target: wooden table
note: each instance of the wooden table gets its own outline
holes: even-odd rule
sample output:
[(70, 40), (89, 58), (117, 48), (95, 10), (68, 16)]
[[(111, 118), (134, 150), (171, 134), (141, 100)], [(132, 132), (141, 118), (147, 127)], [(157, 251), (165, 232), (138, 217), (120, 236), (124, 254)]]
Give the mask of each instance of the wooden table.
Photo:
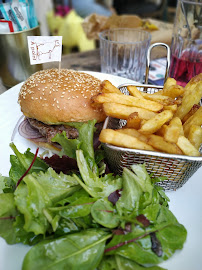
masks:
[[(65, 55), (62, 56), (61, 67), (62, 68), (78, 70), (83, 71), (92, 71), (99, 72), (101, 71), (100, 60), (100, 52), (99, 49), (78, 53), (73, 53)], [(163, 47), (162, 49), (158, 47), (157, 49), (155, 48), (153, 49), (151, 57), (153, 59), (159, 58), (165, 56), (166, 52), (166, 51)], [(47, 63), (43, 64), (43, 68), (45, 69), (54, 68), (58, 68), (59, 65), (58, 62), (49, 62), (51, 63)], [(0, 81), (0, 94), (7, 90)]]
[[(62, 56), (61, 67), (62, 68), (78, 70), (83, 71), (93, 71), (100, 72), (101, 70), (100, 57), (100, 52), (99, 49), (78, 53), (73, 53), (65, 55)], [(155, 59), (166, 56), (166, 51), (164, 48), (158, 47), (159, 48), (154, 48), (152, 51), (151, 59)], [(58, 63), (56, 62), (52, 62), (50, 63), (46, 63), (43, 65), (45, 70), (46, 69), (53, 68), (58, 68)]]
[[(73, 53), (65, 55), (62, 56), (61, 67), (61, 68), (78, 70), (89, 71), (94, 71), (99, 72), (101, 71), (100, 64), (100, 56), (99, 49), (95, 49), (97, 50), (88, 51), (80, 53)], [(46, 63), (42, 66), (44, 66), (44, 69), (54, 68), (58, 68), (58, 62), (53, 62), (49, 63)]]

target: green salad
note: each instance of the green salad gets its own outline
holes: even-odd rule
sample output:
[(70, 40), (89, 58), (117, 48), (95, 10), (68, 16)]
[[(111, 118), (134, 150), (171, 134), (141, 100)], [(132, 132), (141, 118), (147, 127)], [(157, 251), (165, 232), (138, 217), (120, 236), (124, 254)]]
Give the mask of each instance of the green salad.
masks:
[(16, 146), (12, 142), (10, 146), (15, 154), (10, 157), (11, 166), (8, 177), (0, 175), (0, 235), (11, 245), (19, 243), (32, 246), (24, 258), (22, 269), (27, 270), (64, 269), (79, 270), (120, 270), (140, 269), (157, 270), (164, 269), (157, 265), (168, 259), (178, 250), (182, 249), (187, 235), (186, 229), (178, 221), (169, 209), (169, 199), (161, 188), (154, 183), (160, 179), (155, 179), (147, 173), (144, 164), (131, 165), (131, 169), (124, 168), (122, 176), (104, 173), (105, 169), (104, 156), (102, 150), (94, 151), (93, 146), (93, 139), (95, 120), (80, 125), (74, 124), (80, 133), (78, 139), (67, 139), (65, 133), (57, 134), (53, 140), (62, 146), (61, 157), (65, 155), (76, 159), (78, 170), (71, 171), (67, 174), (57, 173), (39, 157), (28, 149), (24, 154), (19, 152)]

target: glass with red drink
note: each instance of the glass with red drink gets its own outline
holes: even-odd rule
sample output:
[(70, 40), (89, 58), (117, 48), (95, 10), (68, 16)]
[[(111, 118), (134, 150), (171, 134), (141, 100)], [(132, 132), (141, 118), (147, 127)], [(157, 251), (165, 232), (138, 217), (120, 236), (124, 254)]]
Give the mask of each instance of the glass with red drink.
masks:
[(172, 40), (171, 51), (171, 63), (169, 76), (175, 78), (178, 84), (185, 86), (190, 79), (200, 73), (202, 73), (202, 0), (188, 0), (190, 1), (182, 0), (178, 0), (175, 20)]

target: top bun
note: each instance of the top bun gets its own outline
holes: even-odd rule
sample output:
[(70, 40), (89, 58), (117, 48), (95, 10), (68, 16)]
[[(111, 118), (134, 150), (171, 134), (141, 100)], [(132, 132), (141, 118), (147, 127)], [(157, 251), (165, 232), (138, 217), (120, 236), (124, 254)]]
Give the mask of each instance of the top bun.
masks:
[(57, 124), (69, 122), (83, 122), (95, 119), (99, 122), (103, 122), (106, 116), (101, 108), (95, 108), (91, 106), (90, 98), (100, 92), (100, 87), (101, 81), (98, 79), (86, 73), (64, 69), (59, 70), (57, 69), (49, 69), (37, 72), (27, 79), (21, 88), (18, 100), (21, 107), (21, 110), (26, 117), (33, 118), (38, 120), (47, 124)]

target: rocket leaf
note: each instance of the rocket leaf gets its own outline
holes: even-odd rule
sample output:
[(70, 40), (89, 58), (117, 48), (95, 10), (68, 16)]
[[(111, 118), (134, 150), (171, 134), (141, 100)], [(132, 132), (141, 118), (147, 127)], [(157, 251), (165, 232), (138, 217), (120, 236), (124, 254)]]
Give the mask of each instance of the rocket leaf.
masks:
[(88, 270), (95, 269), (99, 264), (102, 258), (104, 252), (105, 242), (111, 235), (101, 230), (95, 229), (90, 229), (82, 232), (70, 234), (64, 237), (59, 238), (54, 240), (46, 241), (42, 242), (31, 248), (25, 257), (23, 264), (22, 270), (33, 270), (40, 269), (47, 270), (64, 269), (79, 270), (77, 269)]

